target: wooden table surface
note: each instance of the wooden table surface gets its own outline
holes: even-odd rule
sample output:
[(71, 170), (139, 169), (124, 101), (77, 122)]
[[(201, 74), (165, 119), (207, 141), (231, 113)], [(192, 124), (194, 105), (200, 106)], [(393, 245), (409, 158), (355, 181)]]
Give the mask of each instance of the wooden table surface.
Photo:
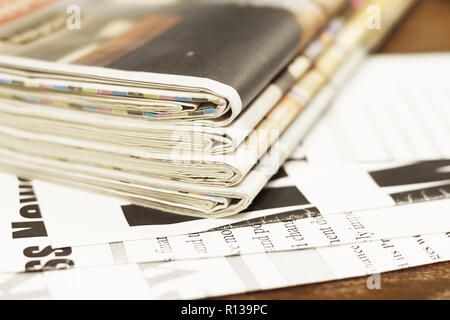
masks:
[[(227, 299), (450, 299), (450, 262), (446, 262), (432, 265), (385, 273), (381, 275), (381, 290), (369, 290), (366, 285), (367, 277), (363, 277), (280, 289), (224, 297)], [(450, 0), (423, 0), (413, 9), (392, 34), (380, 51), (387, 53), (402, 53), (440, 51), (450, 51)]]

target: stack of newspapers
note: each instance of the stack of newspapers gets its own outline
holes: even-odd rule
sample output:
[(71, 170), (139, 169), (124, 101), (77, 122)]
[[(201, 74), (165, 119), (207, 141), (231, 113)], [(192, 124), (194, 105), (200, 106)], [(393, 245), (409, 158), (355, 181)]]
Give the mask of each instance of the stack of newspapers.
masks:
[(410, 2), (387, 6), (383, 30), (372, 32), (366, 26), (366, 10), (351, 16), (352, 6), (344, 0), (285, 1), (281, 6), (255, 0), (255, 5), (229, 2), (183, 3), (161, 7), (147, 6), (109, 5), (96, 2), (80, 2), (80, 29), (71, 29), (70, 19), (59, 26), (60, 15), (66, 16), (65, 2), (45, 6), (34, 15), (9, 21), (2, 30), (5, 44), (1, 49), (0, 64), (1, 99), (0, 104), (0, 167), (13, 173), (110, 194), (144, 206), (184, 215), (221, 217), (235, 214), (247, 208), (326, 105), (323, 98), (318, 102), (313, 100), (319, 91), (324, 92), (340, 67), (351, 61), (353, 55), (376, 44)]
[[(382, 69), (386, 58), (371, 58), (359, 67), (371, 50), (376, 49), (416, 1), (410, 0), (176, 1), (170, 4), (125, 1), (24, 1), (0, 4), (0, 185), (3, 195), (0, 220), (0, 298), (200, 298), (366, 275), (450, 259), (449, 148), (445, 138), (433, 140), (437, 152), (422, 152), (423, 146), (409, 146), (398, 139), (407, 129), (418, 130), (417, 121), (402, 121), (402, 127), (382, 142), (375, 141), (372, 133), (395, 120), (389, 117), (388, 94), (378, 93), (399, 86), (401, 76), (410, 72), (410, 62), (392, 61), (389, 68)], [(426, 118), (422, 108), (424, 123), (450, 138), (448, 127), (430, 123), (449, 120)], [(384, 83), (371, 83), (370, 87), (358, 85), (380, 73), (390, 75)], [(332, 103), (333, 107), (304, 140), (305, 136)], [(432, 57), (442, 69), (449, 56)], [(425, 142), (427, 138), (416, 133), (409, 141)], [(434, 68), (419, 68), (423, 79)], [(446, 93), (444, 87), (435, 86), (433, 90)], [(408, 148), (415, 152), (395, 153)], [(365, 95), (364, 103), (354, 97)]]

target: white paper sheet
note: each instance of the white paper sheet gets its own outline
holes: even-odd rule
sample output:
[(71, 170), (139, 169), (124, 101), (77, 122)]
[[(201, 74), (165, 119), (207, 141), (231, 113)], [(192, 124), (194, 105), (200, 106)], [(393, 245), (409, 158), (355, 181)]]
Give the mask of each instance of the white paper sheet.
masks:
[[(161, 235), (155, 238), (133, 241), (117, 240), (99, 244), (60, 249), (52, 249), (61, 247), (48, 237), (49, 223), (58, 231), (62, 230), (77, 235), (78, 239), (89, 236), (103, 225), (123, 220), (126, 224), (117, 224), (117, 233), (127, 235), (123, 231), (149, 228), (158, 229), (158, 219), (170, 217), (165, 214), (153, 216), (144, 209), (126, 204), (100, 208), (98, 212), (117, 213), (114, 217), (95, 223), (95, 211), (89, 211), (93, 216), (79, 224), (78, 229), (63, 220), (56, 220), (63, 225), (59, 228), (54, 219), (44, 221), (46, 205), (32, 182), (4, 174), (0, 175), (0, 182), (5, 196), (0, 206), (4, 214), (0, 216), (0, 240), (4, 244), (0, 249), (1, 256), (8, 257), (0, 261), (0, 272), (59, 269), (73, 266), (80, 267), (102, 266), (116, 263), (149, 262), (222, 256), (298, 249), (365, 242), (378, 239), (403, 237), (418, 234), (428, 234), (447, 231), (450, 227), (450, 199), (446, 199), (444, 185), (430, 189), (443, 191), (439, 194), (441, 200), (420, 202), (419, 200), (440, 199), (436, 196), (423, 199), (413, 199), (413, 195), (427, 196), (423, 183), (397, 187), (408, 201), (418, 200), (418, 203), (397, 202), (382, 188), (370, 190), (394, 202), (383, 208), (328, 214), (322, 213), (302, 195), (290, 181), (290, 177), (279, 173), (271, 182), (255, 204), (258, 211), (247, 214), (247, 220), (240, 219), (212, 220), (217, 229), (209, 232), (198, 233), (195, 229), (196, 224), (206, 227), (208, 221), (199, 220), (164, 226), (167, 230), (180, 228), (191, 234), (178, 236)], [(63, 187), (50, 194), (51, 203), (65, 204), (59, 212), (64, 219), (63, 208), (80, 208), (76, 204), (87, 204), (98, 203), (94, 195), (88, 194), (95, 199), (71, 197), (65, 199)], [(360, 166), (347, 167), (353, 170), (353, 177), (370, 176)], [(384, 172), (385, 165), (378, 164), (372, 172)], [(315, 170), (297, 161), (293, 164), (311, 171)], [(105, 234), (99, 233), (99, 237), (117, 237), (115, 233)], [(154, 223), (149, 227), (136, 225), (145, 222)], [(449, 181), (431, 181), (432, 186)], [(106, 204), (115, 204), (105, 197)], [(291, 199), (295, 190), (297, 199)], [(80, 209), (72, 214), (82, 213)], [(381, 184), (382, 179), (375, 175)], [(387, 166), (391, 171), (393, 166)], [(345, 170), (338, 170), (339, 174)]]
[(150, 238), (204, 231), (213, 228), (265, 216), (265, 220), (276, 219), (273, 215), (285, 212), (315, 207), (323, 215), (335, 214), (345, 212), (388, 207), (407, 203), (450, 198), (450, 174), (449, 170), (450, 160), (443, 159), (420, 162), (390, 162), (360, 165), (356, 164), (350, 165), (326, 166), (309, 164), (303, 161), (289, 161), (284, 165), (279, 178), (272, 180), (256, 199), (248, 212), (222, 219), (194, 219), (165, 214), (151, 209), (144, 209), (124, 203), (108, 197), (38, 181), (33, 183), (52, 243), (55, 247), (85, 245)]
[(447, 231), (450, 227), (450, 216), (448, 212), (450, 205), (450, 199), (412, 204), (372, 210), (364, 210), (357, 213), (345, 213), (323, 216), (310, 205), (307, 209), (290, 211), (271, 217), (229, 225), (215, 231), (177, 236), (167, 236), (143, 240), (118, 242), (87, 246), (59, 248), (53, 245), (47, 235), (45, 222), (42, 218), (41, 210), (29, 181), (19, 180), (12, 176), (5, 176), (2, 180), (7, 196), (0, 206), (3, 213), (0, 217), (0, 240), (2, 244), (0, 253), (3, 258), (0, 262), (0, 272), (45, 271), (62, 269), (72, 267), (80, 268), (137, 262), (160, 262), (172, 260), (189, 259), (302, 249), (366, 242), (386, 238), (395, 238), (421, 234), (430, 234)]
[(329, 111), (320, 121), (304, 141), (303, 148), (298, 150), (294, 158), (305, 156), (312, 163), (328, 163), (362, 161), (383, 161), (437, 158), (450, 156), (450, 111), (448, 107), (450, 100), (450, 53), (437, 54), (377, 55), (369, 57), (336, 99)]
[[(344, 245), (340, 247), (312, 249), (229, 257), (225, 257), (196, 260), (185, 260), (162, 263), (128, 264), (45, 272), (21, 273), (10, 273), (0, 274), (0, 299), (92, 299), (96, 298), (187, 299), (211, 297), (267, 289), (341, 279), (375, 274), (387, 271), (450, 260), (450, 233), (440, 234), (370, 242), (356, 245)], [(383, 278), (381, 274), (380, 284), (383, 288)]]

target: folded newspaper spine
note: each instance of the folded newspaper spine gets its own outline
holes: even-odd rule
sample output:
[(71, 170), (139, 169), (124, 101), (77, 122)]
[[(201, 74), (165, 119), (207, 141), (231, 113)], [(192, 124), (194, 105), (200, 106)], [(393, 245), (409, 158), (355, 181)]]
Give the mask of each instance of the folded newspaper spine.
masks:
[[(74, 138), (29, 131), (4, 124), (0, 128), (2, 132), (0, 155), (0, 167), (4, 170), (32, 178), (38, 178), (102, 192), (130, 200), (135, 203), (170, 212), (205, 217), (220, 217), (235, 214), (245, 209), (295, 147), (318, 116), (327, 106), (338, 89), (368, 51), (380, 43), (383, 37), (415, 1), (411, 0), (397, 1), (373, 0), (362, 6), (345, 21), (332, 43), (325, 42), (325, 48), (316, 60), (310, 53), (312, 48), (308, 47), (306, 53), (291, 64), (290, 69), (302, 59), (307, 61), (306, 66), (300, 71), (293, 86), (272, 109), (268, 110), (264, 118), (248, 136), (235, 152), (221, 156), (201, 155), (172, 152), (164, 157), (147, 153), (138, 148), (126, 148), (121, 145), (109, 145), (85, 140), (86, 145), (79, 145)], [(367, 9), (372, 6), (378, 6), (383, 24), (381, 30), (367, 27)], [(14, 113), (27, 107), (16, 101)], [(93, 159), (86, 163), (84, 159)]]

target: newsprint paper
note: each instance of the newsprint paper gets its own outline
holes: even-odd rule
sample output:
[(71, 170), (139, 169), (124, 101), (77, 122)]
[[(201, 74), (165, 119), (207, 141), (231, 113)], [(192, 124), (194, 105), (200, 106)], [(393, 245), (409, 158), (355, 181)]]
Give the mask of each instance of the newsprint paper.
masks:
[[(343, 81), (343, 75), (353, 72), (357, 58), (362, 58), (365, 52), (380, 42), (384, 34), (393, 26), (413, 1), (392, 2), (379, 0), (375, 2), (384, 6), (382, 11), (385, 16), (385, 27), (382, 32), (371, 32), (365, 25), (365, 9), (361, 8), (351, 15), (337, 35), (335, 41), (319, 56), (312, 69), (307, 72), (266, 116), (241, 146), (224, 161), (212, 156), (206, 159), (196, 155), (185, 157), (183, 153), (175, 155), (175, 159), (152, 158), (138, 150), (128, 150), (133, 152), (124, 158), (119, 146), (112, 146), (108, 150), (92, 141), (91, 150), (86, 150), (70, 138), (55, 136), (49, 137), (60, 141), (52, 145), (40, 139), (44, 136), (5, 126), (0, 128), (5, 138), (1, 142), (0, 159), (2, 169), (24, 176), (49, 180), (53, 182), (70, 184), (100, 192), (108, 193), (141, 205), (169, 212), (201, 217), (222, 217), (235, 214), (247, 208), (275, 170), (298, 143), (304, 133), (328, 104), (331, 98)], [(261, 172), (260, 165), (256, 166), (258, 159), (267, 160), (266, 153), (270, 149), (275, 155), (272, 159), (274, 170), (270, 172)], [(276, 155), (278, 142), (283, 150)], [(116, 160), (115, 165), (104, 159)], [(84, 162), (78, 156), (88, 161)]]
[[(0, 273), (0, 298), (17, 299), (92, 299), (96, 298), (147, 299), (190, 299), (217, 296), (341, 279), (360, 276), (375, 276), (383, 272), (450, 260), (450, 232), (430, 235), (378, 240), (365, 243), (283, 252), (264, 253), (240, 256), (175, 261), (162, 263), (116, 264), (92, 268), (76, 268), (68, 270), (20, 273)], [(35, 246), (23, 251), (34, 265), (44, 264), (53, 265), (57, 259), (72, 259), (72, 252), (59, 250), (43, 249)], [(120, 263), (121, 256), (109, 257), (113, 264), (117, 258)]]
[[(106, 196), (38, 181), (21, 183), (27, 192), (32, 190), (47, 222), (47, 229), (55, 245), (61, 246), (112, 242), (116, 241), (141, 239), (203, 231), (235, 223), (266, 221), (276, 221), (282, 218), (308, 217), (318, 213), (324, 215), (389, 207), (433, 200), (448, 199), (450, 195), (450, 173), (444, 170), (450, 165), (449, 158), (416, 162), (362, 164), (330, 166), (313, 165), (303, 161), (294, 160), (287, 162), (274, 178), (265, 187), (246, 211), (235, 216), (218, 219), (203, 219), (170, 214), (153, 209), (141, 207)], [(0, 180), (13, 199), (17, 199), (20, 182), (15, 179)], [(346, 181), (345, 187), (341, 181)]]

